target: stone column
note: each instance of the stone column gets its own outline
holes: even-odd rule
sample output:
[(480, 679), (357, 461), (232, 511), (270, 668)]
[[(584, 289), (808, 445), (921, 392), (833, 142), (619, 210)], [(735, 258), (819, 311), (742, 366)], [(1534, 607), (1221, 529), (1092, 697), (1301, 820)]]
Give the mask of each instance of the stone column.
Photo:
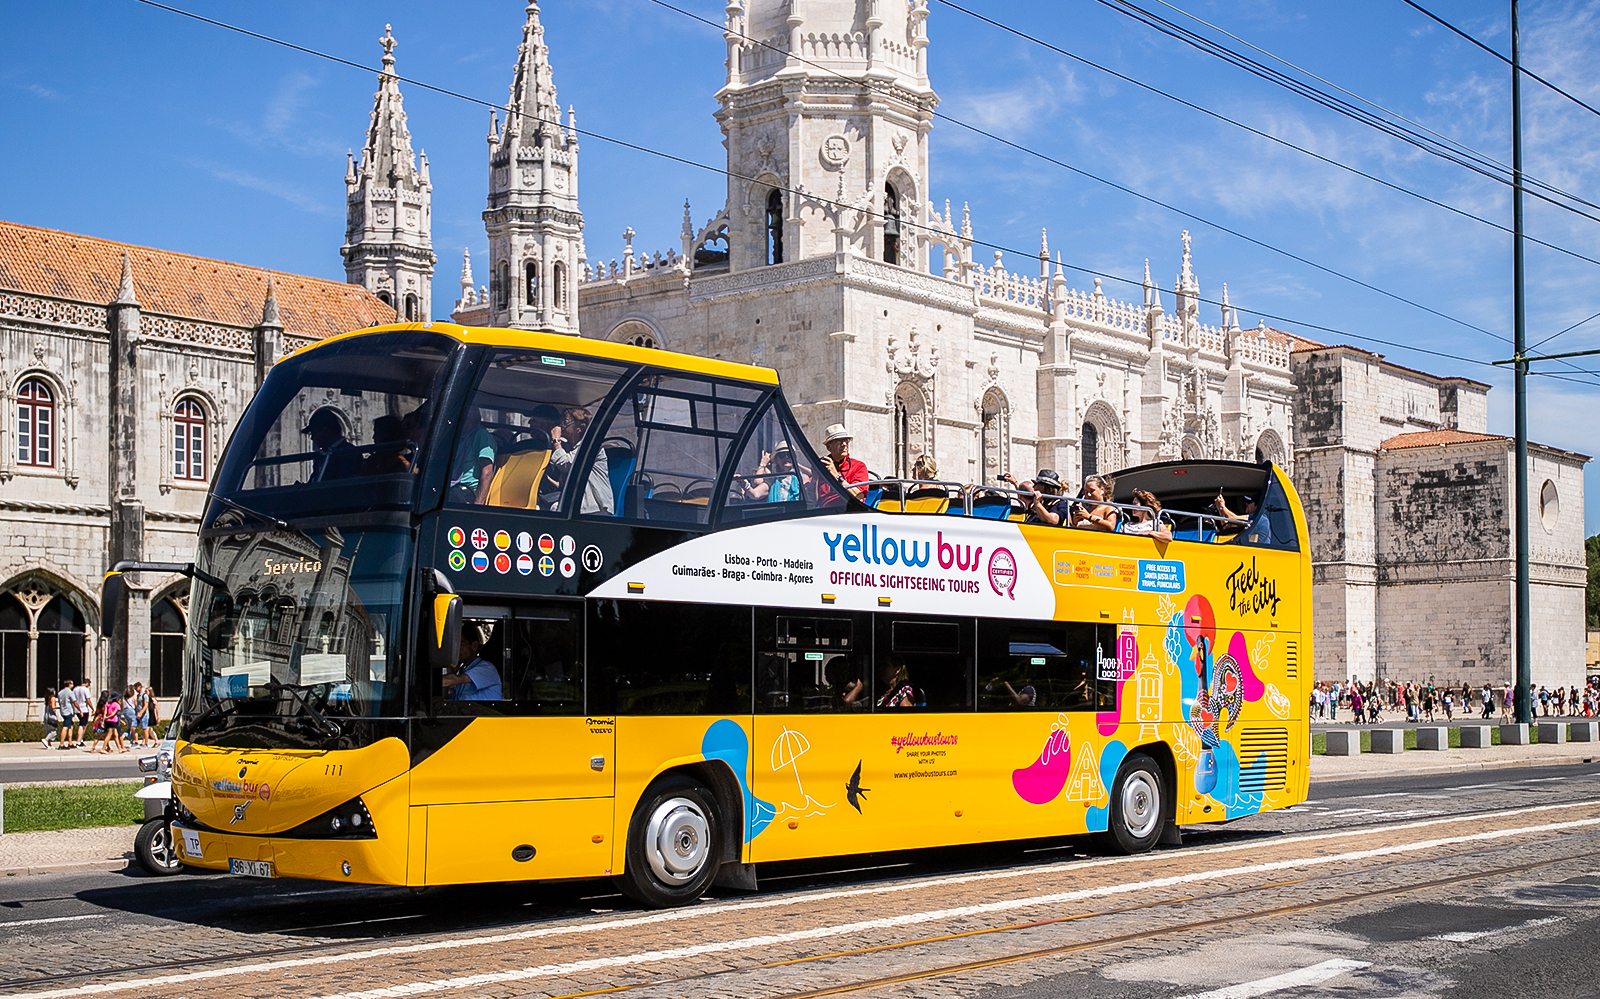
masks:
[[(125, 252), (118, 296), (108, 307), (109, 356), (108, 497), (111, 512), (106, 568), (119, 561), (143, 559), (144, 508), (137, 495), (137, 459), (141, 430), (140, 311), (133, 284), (130, 259)], [(105, 685), (118, 691), (129, 682), (149, 680), (149, 611), (147, 598), (130, 598), (114, 634), (102, 636), (108, 640)]]

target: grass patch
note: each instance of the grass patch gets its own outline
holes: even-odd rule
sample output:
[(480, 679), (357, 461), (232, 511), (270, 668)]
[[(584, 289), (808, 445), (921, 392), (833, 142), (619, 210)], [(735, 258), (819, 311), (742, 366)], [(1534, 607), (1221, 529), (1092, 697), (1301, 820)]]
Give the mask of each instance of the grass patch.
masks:
[(144, 819), (143, 801), (133, 796), (143, 781), (133, 780), (113, 784), (55, 787), (34, 787), (7, 789), (4, 793), (5, 832), (10, 833), (70, 829), (141, 823)]

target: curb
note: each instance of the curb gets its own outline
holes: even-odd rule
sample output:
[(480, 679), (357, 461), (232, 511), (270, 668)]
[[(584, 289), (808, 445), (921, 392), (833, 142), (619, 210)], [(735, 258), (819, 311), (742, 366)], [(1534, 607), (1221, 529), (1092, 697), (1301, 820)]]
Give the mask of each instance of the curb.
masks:
[(1511, 767), (1566, 764), (1575, 765), (1594, 762), (1600, 758), (1600, 753), (1590, 757), (1565, 756), (1483, 761), (1469, 761), (1431, 766), (1410, 766), (1379, 770), (1367, 770), (1346, 774), (1312, 775), (1312, 781), (1337, 782), (1411, 775), (1422, 773), (1465, 772), (1503, 767)]
[(126, 856), (121, 858), (62, 864), (47, 864), (22, 867), (0, 868), (0, 877), (13, 877), (40, 874), (69, 873), (104, 871), (115, 872), (132, 868), (136, 864), (130, 857)]

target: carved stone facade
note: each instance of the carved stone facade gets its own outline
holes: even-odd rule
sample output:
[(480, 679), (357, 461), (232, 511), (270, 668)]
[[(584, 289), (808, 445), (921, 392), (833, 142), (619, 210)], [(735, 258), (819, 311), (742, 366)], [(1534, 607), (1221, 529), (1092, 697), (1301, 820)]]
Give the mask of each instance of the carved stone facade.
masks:
[(111, 680), (153, 682), (162, 696), (174, 696), (186, 587), (182, 578), (145, 575), (137, 581), (125, 630), (114, 644), (100, 636), (99, 578), (116, 557), (185, 562), (192, 558), (201, 508), (218, 453), (268, 369), (284, 353), (328, 335), (394, 319), (393, 310), (359, 287), (0, 221), (0, 619), (0, 721), (39, 717), (39, 694), (66, 675), (93, 680), (96, 691)]
[[(1296, 383), (1349, 348), (1326, 348), (1265, 326), (1244, 330), (1224, 284), (1217, 326), (1205, 323), (1190, 233), (1182, 232), (1169, 314), (1146, 262), (1141, 302), (1114, 301), (1101, 288), (1071, 289), (1042, 232), (1038, 259), (1010, 267), (997, 251), (988, 265), (976, 259), (971, 212), (932, 201), (929, 135), (937, 99), (927, 70), (927, 0), (728, 0), (725, 33), (727, 61), (715, 116), (726, 138), (727, 201), (699, 226), (686, 203), (678, 246), (657, 253), (635, 249), (631, 227), (622, 234), (621, 256), (580, 269), (576, 316), (581, 334), (774, 367), (806, 432), (818, 441), (825, 425), (842, 421), (856, 436), (853, 452), (879, 477), (906, 473), (919, 453), (936, 457), (942, 479), (992, 483), (1000, 472), (1053, 468), (1075, 488), (1085, 475), (1165, 459), (1273, 460), (1291, 472), (1308, 500), (1317, 568), (1317, 677), (1422, 676), (1415, 656), (1386, 652), (1377, 632), (1403, 581), (1382, 576), (1374, 510), (1380, 496), (1379, 444), (1408, 431), (1486, 430), (1486, 385), (1381, 365), (1388, 374), (1342, 396)], [(495, 312), (464, 261), (456, 322), (526, 325), (516, 312)], [(1458, 670), (1429, 667), (1440, 682), (1509, 669), (1509, 648), (1498, 638), (1500, 653), (1453, 657)], [(1443, 589), (1428, 598), (1507, 616), (1508, 590)], [(1582, 479), (1559, 475), (1563, 530), (1582, 521)], [(1584, 647), (1562, 630), (1547, 659), (1563, 678)], [(531, 57), (549, 66), (532, 5), (517, 70)], [(1543, 598), (1566, 620), (1582, 590), (1550, 589)], [(491, 209), (502, 196), (494, 165), (505, 141), (491, 134)], [(494, 255), (505, 227), (492, 209), (485, 217)], [(1392, 477), (1382, 489), (1402, 493), (1409, 487)], [(1581, 467), (1581, 455), (1551, 460)], [(566, 188), (576, 190), (575, 161)]]

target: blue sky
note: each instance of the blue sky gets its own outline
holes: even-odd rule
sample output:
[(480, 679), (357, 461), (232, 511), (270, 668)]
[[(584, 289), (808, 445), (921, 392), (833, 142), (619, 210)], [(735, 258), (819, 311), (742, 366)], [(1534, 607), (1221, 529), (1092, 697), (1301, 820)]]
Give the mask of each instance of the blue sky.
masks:
[[(345, 149), (361, 145), (375, 76), (124, 0), (89, 5), (4, 4), (0, 15), (8, 56), (0, 66), (0, 218), (339, 279)], [(932, 1), (930, 67), (944, 113), (1510, 339), (1510, 236), (1337, 170), (1114, 79)], [(1258, 310), (1349, 332), (1307, 336), (1367, 345), (1404, 365), (1491, 382), (1491, 431), (1510, 433), (1512, 400), (1507, 374), (1471, 362), (1507, 357), (1509, 344), (1413, 308), (940, 121), (933, 131), (932, 199), (970, 202), (977, 237), (1032, 255), (1043, 225), (1068, 263), (1138, 279), (1146, 256), (1159, 283), (1169, 288), (1178, 267), (1180, 229), (1193, 232), (1196, 268), (1205, 298), (1219, 298), (1222, 281), (1251, 326)], [(1505, 162), (1510, 158), (1508, 69), (1396, 0), (1300, 5), (1261, 0), (1191, 0), (1183, 9), (1369, 99)], [(1509, 190), (1293, 96), (1088, 0), (1004, 4), (971, 0), (970, 8), (1142, 81), (1428, 196), (1509, 225)], [(725, 56), (719, 32), (643, 0), (552, 0), (542, 8), (562, 102), (577, 105), (580, 127), (720, 167), (720, 134), (711, 116)], [(376, 67), (384, 23), (394, 24), (399, 73), (483, 99), (504, 102), (523, 16), (521, 3), (190, 3), (178, 6)], [(675, 247), (685, 197), (702, 223), (722, 201), (722, 177), (586, 137), (581, 154), (581, 193), (591, 260), (619, 256), (626, 226), (645, 250)], [(403, 84), (414, 144), (429, 154), (434, 185), (435, 315), (449, 313), (464, 246), (482, 261), (486, 110)], [(1600, 204), (1600, 118), (1533, 84), (1525, 87), (1526, 172)], [(1599, 107), (1600, 2), (1531, 1), (1522, 5), (1524, 62), (1533, 70)], [(1600, 310), (1600, 267), (1530, 244), (1527, 269), (1530, 343)], [(1529, 405), (1534, 439), (1587, 454), (1600, 453), (1594, 426), (1600, 375), (1581, 384), (1534, 377)], [(1600, 224), (1528, 200), (1529, 233), (1600, 260)], [(1501, 52), (1509, 49), (1505, 2), (1435, 0), (1437, 11)], [(1549, 344), (1548, 350), (1600, 348), (1599, 319)], [(1586, 533), (1600, 532), (1600, 482), (1590, 467)], [(684, 0), (679, 5), (720, 23), (722, 3)], [(1137, 288), (1107, 282), (1113, 297), (1137, 298)], [(1365, 343), (1367, 336), (1449, 355)], [(1144, 5), (1199, 28), (1154, 0)], [(1007, 265), (1027, 271), (1034, 263), (1008, 254)], [(1575, 363), (1600, 372), (1600, 356)]]

